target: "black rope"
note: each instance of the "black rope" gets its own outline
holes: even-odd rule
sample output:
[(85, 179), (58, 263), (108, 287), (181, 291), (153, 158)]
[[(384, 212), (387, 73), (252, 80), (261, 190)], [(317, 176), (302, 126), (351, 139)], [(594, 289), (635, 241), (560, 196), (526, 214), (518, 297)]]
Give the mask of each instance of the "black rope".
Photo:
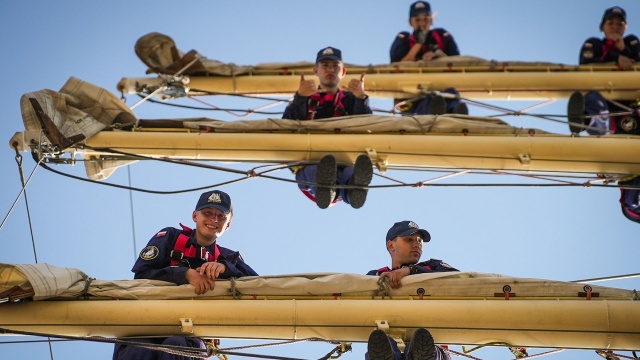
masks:
[[(212, 107), (203, 107), (188, 105), (168, 103), (167, 102), (159, 101), (150, 98), (145, 101), (147, 101), (156, 104), (164, 105), (174, 107), (194, 110), (205, 111), (214, 111), (237, 112), (250, 113), (266, 115), (279, 115), (283, 114), (283, 111), (275, 112), (263, 111), (259, 111), (248, 109), (236, 109)], [(139, 94), (138, 94), (141, 98), (145, 97)], [(278, 101), (283, 101), (282, 99)]]

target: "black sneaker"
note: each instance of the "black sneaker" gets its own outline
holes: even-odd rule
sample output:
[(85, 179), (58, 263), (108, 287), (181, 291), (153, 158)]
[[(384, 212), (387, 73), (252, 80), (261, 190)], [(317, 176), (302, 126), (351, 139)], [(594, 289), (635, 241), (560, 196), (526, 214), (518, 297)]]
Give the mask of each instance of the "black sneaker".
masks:
[(436, 95), (436, 96), (431, 97), (430, 102), (428, 106), (428, 114), (431, 115), (440, 115), (445, 113), (446, 111), (446, 103), (445, 99), (441, 96), (440, 95)]
[(334, 186), (336, 182), (337, 174), (337, 167), (335, 157), (332, 155), (325, 155), (320, 161), (317, 166), (316, 175), (316, 189), (315, 198), (317, 206), (322, 209), (325, 209), (329, 207), (335, 198), (336, 192)]
[(584, 125), (586, 119), (584, 116), (585, 106), (585, 102), (584, 97), (581, 93), (576, 91), (577, 92), (573, 92), (568, 101), (567, 109), (568, 119), (570, 129), (571, 133), (577, 134), (584, 130), (583, 127), (571, 125), (574, 124)]
[(407, 360), (435, 360), (436, 352), (436, 347), (432, 336), (429, 331), (423, 328), (418, 328), (415, 332), (410, 342), (406, 357), (407, 357)]
[(453, 113), (456, 114), (468, 115), (469, 113), (467, 105), (463, 102), (459, 102), (455, 107)]
[(386, 333), (382, 330), (379, 329), (372, 332), (369, 337), (368, 342), (368, 356), (369, 360), (395, 360), (393, 350)]
[[(372, 163), (368, 156), (363, 154), (357, 157), (354, 167), (353, 174), (349, 180), (347, 185), (364, 186), (368, 186), (372, 180), (373, 172)], [(368, 189), (350, 189), (346, 192), (351, 206), (356, 209), (360, 208), (365, 204)]]

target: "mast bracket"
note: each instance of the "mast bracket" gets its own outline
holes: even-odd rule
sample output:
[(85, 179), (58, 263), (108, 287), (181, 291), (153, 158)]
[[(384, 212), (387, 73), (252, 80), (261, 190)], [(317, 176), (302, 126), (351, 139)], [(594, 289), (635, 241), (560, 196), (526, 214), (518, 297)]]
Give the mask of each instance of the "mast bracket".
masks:
[(180, 327), (182, 332), (185, 333), (193, 333), (193, 322), (191, 318), (180, 318), (181, 325)]
[(523, 166), (530, 166), (531, 160), (531, 159), (529, 154), (519, 154), (518, 156), (520, 161)]
[(365, 149), (366, 151), (368, 156), (372, 162), (377, 167), (380, 172), (381, 173), (385, 173), (388, 169), (388, 160), (386, 156), (380, 156), (378, 155), (376, 150), (372, 148), (367, 148)]

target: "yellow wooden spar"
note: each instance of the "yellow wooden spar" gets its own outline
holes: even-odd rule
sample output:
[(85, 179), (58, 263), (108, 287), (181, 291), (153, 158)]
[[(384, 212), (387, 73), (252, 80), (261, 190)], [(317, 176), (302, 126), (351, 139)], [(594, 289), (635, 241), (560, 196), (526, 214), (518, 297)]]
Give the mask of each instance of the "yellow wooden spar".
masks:
[[(498, 100), (568, 98), (573, 91), (599, 90), (605, 97), (614, 100), (634, 100), (640, 98), (640, 66), (631, 71), (619, 71), (611, 65), (589, 65), (575, 66), (553, 65), (514, 65), (456, 66), (454, 62), (447, 66), (422, 66), (416, 62), (413, 66), (405, 65), (401, 66), (385, 65), (363, 67), (359, 66), (350, 67), (346, 80), (359, 77), (362, 72), (366, 73), (365, 81), (367, 93), (372, 97), (383, 98), (406, 98), (415, 97), (421, 89), (439, 91), (454, 86), (466, 99), (491, 99)], [(291, 95), (298, 89), (301, 74), (313, 74), (312, 68), (307, 66), (293, 69), (277, 70), (253, 70), (249, 73), (230, 76), (209, 75), (205, 76), (191, 75), (185, 76), (182, 80), (190, 90), (191, 95), (203, 94), (207, 92), (220, 93), (258, 95)], [(157, 78), (123, 78), (117, 85), (118, 92), (129, 93), (136, 93), (146, 86), (153, 88), (166, 81), (167, 79)]]
[[(288, 339), (320, 338), (332, 341), (366, 342), (369, 335), (377, 326), (376, 321), (383, 321), (389, 326), (388, 331), (408, 339), (417, 328), (427, 327), (438, 343), (451, 344), (483, 345), (494, 342), (506, 343), (514, 346), (628, 350), (637, 350), (640, 339), (640, 302), (620, 300), (494, 300), (473, 299), (419, 300), (408, 299), (266, 300), (172, 300), (170, 307), (166, 300), (47, 301), (0, 305), (0, 328), (12, 330), (75, 336), (159, 336), (181, 335), (221, 338)], [(217, 311), (203, 311), (209, 307)]]
[[(541, 130), (515, 127), (493, 118), (446, 114), (442, 116), (431, 115), (397, 116), (363, 115), (308, 121), (270, 119), (227, 122), (213, 119), (176, 119), (140, 120), (112, 93), (72, 77), (59, 92), (44, 90), (23, 95), (21, 105), (26, 131), (18, 133), (10, 140), (10, 146), (25, 151), (36, 151), (58, 157), (65, 153), (84, 156), (90, 179), (104, 179), (118, 166), (124, 165), (139, 156), (161, 158), (268, 163), (286, 163), (318, 160), (327, 154), (333, 154), (340, 163), (351, 164), (359, 154), (367, 153), (381, 172), (392, 166), (411, 166), (428, 168), (457, 169), (508, 170), (539, 172), (560, 172), (627, 175), (640, 173), (640, 137), (631, 135), (581, 136), (550, 134)], [(58, 99), (75, 99), (63, 103)]]
[[(407, 98), (415, 96), (421, 89), (439, 91), (454, 86), (465, 98), (478, 99), (533, 99), (566, 98), (574, 91), (598, 90), (608, 99), (621, 100), (634, 100), (640, 97), (640, 66), (630, 71), (618, 71), (616, 64), (571, 65), (545, 62), (506, 61), (488, 60), (471, 56), (449, 56), (428, 61), (404, 62), (375, 65), (344, 64), (348, 71), (347, 79), (366, 73), (365, 87), (369, 96), (387, 98)], [(153, 91), (159, 85), (175, 87), (166, 93), (168, 97), (211, 93), (261, 95), (272, 94), (291, 95), (298, 89), (300, 74), (313, 75), (313, 62), (273, 63), (250, 65), (240, 65), (209, 59), (194, 50), (185, 53), (179, 50), (172, 38), (160, 33), (152, 32), (139, 38), (135, 46), (136, 55), (149, 67), (148, 73), (162, 74), (161, 78), (124, 78), (116, 85), (120, 93), (140, 93)]]
[[(212, 291), (196, 296), (193, 286), (146, 280), (103, 280), (93, 279), (76, 269), (40, 264), (0, 264), (0, 301), (7, 295), (9, 301), (0, 304), (0, 327), (9, 333), (19, 331), (74, 336), (154, 336), (187, 335), (218, 338), (291, 339), (321, 338), (328, 341), (365, 342), (372, 331), (377, 328), (407, 341), (418, 327), (427, 327), (438, 343), (480, 345), (498, 342), (516, 346), (627, 350), (637, 350), (640, 343), (640, 302), (636, 291), (578, 283), (471, 272), (452, 272), (419, 274), (403, 278), (403, 288), (393, 289), (375, 276), (335, 273), (243, 277), (232, 280), (218, 280)], [(33, 301), (16, 302), (16, 298), (32, 297)]]
[[(370, 96), (378, 98), (414, 98), (420, 89), (441, 91), (449, 87), (455, 87), (465, 98), (476, 99), (510, 100), (521, 99), (526, 100), (567, 98), (575, 91), (598, 90), (607, 98), (615, 100), (634, 100), (640, 97), (638, 86), (640, 82), (640, 71), (601, 71), (612, 67), (600, 69), (594, 66), (583, 66), (562, 70), (550, 67), (543, 66), (538, 68), (530, 67), (521, 71), (475, 71), (465, 68), (450, 72), (447, 68), (431, 69), (414, 68), (400, 72), (393, 72), (395, 68), (352, 68), (346, 79), (359, 77), (359, 71), (368, 72), (365, 78), (367, 92)], [(207, 92), (218, 93), (257, 95), (291, 95), (297, 90), (300, 83), (300, 73), (313, 74), (312, 69), (301, 69), (296, 72), (290, 72), (277, 75), (271, 74), (254, 74), (231, 76), (187, 76), (185, 80), (188, 84), (191, 96)], [(159, 78), (124, 78), (117, 84), (118, 91), (126, 93), (137, 93), (136, 86), (156, 86), (165, 80)]]
[(640, 138), (629, 136), (577, 137), (555, 135), (471, 135), (431, 134), (427, 135), (353, 134), (309, 134), (185, 132), (174, 128), (175, 132), (101, 132), (86, 140), (87, 149), (83, 149), (85, 159), (113, 158), (113, 155), (99, 151), (107, 148), (127, 153), (153, 157), (231, 161), (273, 162), (317, 161), (325, 155), (331, 153), (342, 163), (353, 163), (359, 154), (368, 153), (373, 162), (383, 170), (390, 166), (408, 166), (459, 169), (481, 169), (591, 173), (627, 174), (640, 173)]

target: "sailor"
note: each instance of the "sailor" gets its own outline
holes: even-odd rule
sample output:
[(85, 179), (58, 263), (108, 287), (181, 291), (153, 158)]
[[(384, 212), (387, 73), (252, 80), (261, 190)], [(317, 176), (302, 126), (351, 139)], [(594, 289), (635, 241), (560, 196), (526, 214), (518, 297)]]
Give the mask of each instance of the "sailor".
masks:
[[(640, 58), (640, 43), (638, 37), (634, 35), (624, 36), (627, 26), (625, 9), (615, 6), (605, 10), (600, 23), (600, 29), (604, 34), (604, 38), (600, 39), (593, 37), (586, 40), (580, 49), (580, 64), (609, 63), (615, 64), (621, 70), (630, 70)], [(599, 135), (611, 133), (622, 134), (640, 134), (640, 125), (634, 116), (630, 115), (614, 116), (609, 116), (610, 110), (617, 112), (627, 111), (616, 106), (610, 108), (605, 98), (598, 91), (589, 91), (584, 95), (579, 92), (575, 92), (570, 96), (568, 104), (568, 116), (571, 133), (579, 133), (586, 128), (578, 125), (585, 125), (591, 127), (585, 130), (592, 135)], [(621, 104), (629, 107), (638, 108), (638, 101), (628, 101)]]
[[(291, 103), (284, 111), (283, 118), (297, 120), (315, 120), (349, 115), (368, 114), (372, 113), (369, 103), (369, 99), (364, 88), (364, 73), (357, 79), (351, 79), (346, 88), (340, 89), (340, 82), (347, 72), (342, 59), (341, 51), (333, 47), (325, 47), (318, 52), (313, 70), (321, 85), (317, 87), (315, 81), (301, 76), (299, 87)], [(321, 159), (317, 165), (308, 165), (294, 170), (297, 181), (318, 184), (314, 185), (299, 184), (300, 190), (320, 208), (325, 209), (341, 200), (357, 209), (363, 206), (366, 200), (367, 189), (362, 188), (342, 189), (336, 190), (335, 185), (352, 185), (361, 187), (370, 185), (373, 173), (372, 163), (368, 156), (364, 154), (357, 157), (354, 166), (338, 166), (334, 155), (328, 154)]]
[[(230, 228), (233, 212), (230, 195), (218, 190), (202, 193), (191, 216), (196, 226), (193, 230), (181, 224), (181, 229), (168, 227), (161, 230), (152, 237), (145, 248), (141, 252), (132, 270), (136, 279), (164, 280), (178, 285), (192, 284), (195, 294), (203, 294), (215, 288), (215, 280), (258, 275), (242, 258), (239, 252), (217, 245), (217, 239)], [(186, 359), (186, 357), (129, 345), (115, 344), (113, 360), (146, 359)], [(173, 336), (168, 338), (132, 339), (131, 341), (161, 346), (179, 346), (206, 349), (203, 339), (193, 337)]]
[[(402, 287), (402, 278), (409, 275), (426, 273), (439, 272), (459, 271), (442, 261), (435, 259), (420, 262), (424, 243), (431, 241), (431, 235), (427, 230), (421, 229), (414, 221), (401, 221), (395, 223), (388, 231), (386, 237), (386, 247), (391, 257), (391, 267), (386, 266), (376, 270), (371, 270), (366, 274), (378, 276), (382, 280), (386, 280), (391, 288), (398, 289)], [(440, 347), (435, 345), (433, 337), (427, 329), (419, 328), (413, 335), (409, 345), (402, 354), (399, 349), (395, 340), (387, 335), (384, 331), (379, 329), (372, 332), (368, 341), (368, 351), (364, 358), (368, 360), (402, 360), (406, 359), (433, 360), (450, 359), (449, 355)]]
[[(391, 62), (419, 61), (429, 61), (447, 56), (460, 55), (457, 44), (450, 33), (442, 28), (431, 29), (433, 22), (433, 17), (430, 4), (425, 1), (417, 1), (410, 5), (409, 23), (413, 30), (412, 34), (406, 31), (398, 33), (390, 49), (390, 56)], [(413, 114), (441, 114), (446, 113), (469, 114), (466, 104), (457, 99), (444, 99), (440, 95), (426, 97), (418, 101), (404, 102), (402, 112)], [(442, 91), (459, 97), (458, 91), (454, 88), (448, 88)]]

